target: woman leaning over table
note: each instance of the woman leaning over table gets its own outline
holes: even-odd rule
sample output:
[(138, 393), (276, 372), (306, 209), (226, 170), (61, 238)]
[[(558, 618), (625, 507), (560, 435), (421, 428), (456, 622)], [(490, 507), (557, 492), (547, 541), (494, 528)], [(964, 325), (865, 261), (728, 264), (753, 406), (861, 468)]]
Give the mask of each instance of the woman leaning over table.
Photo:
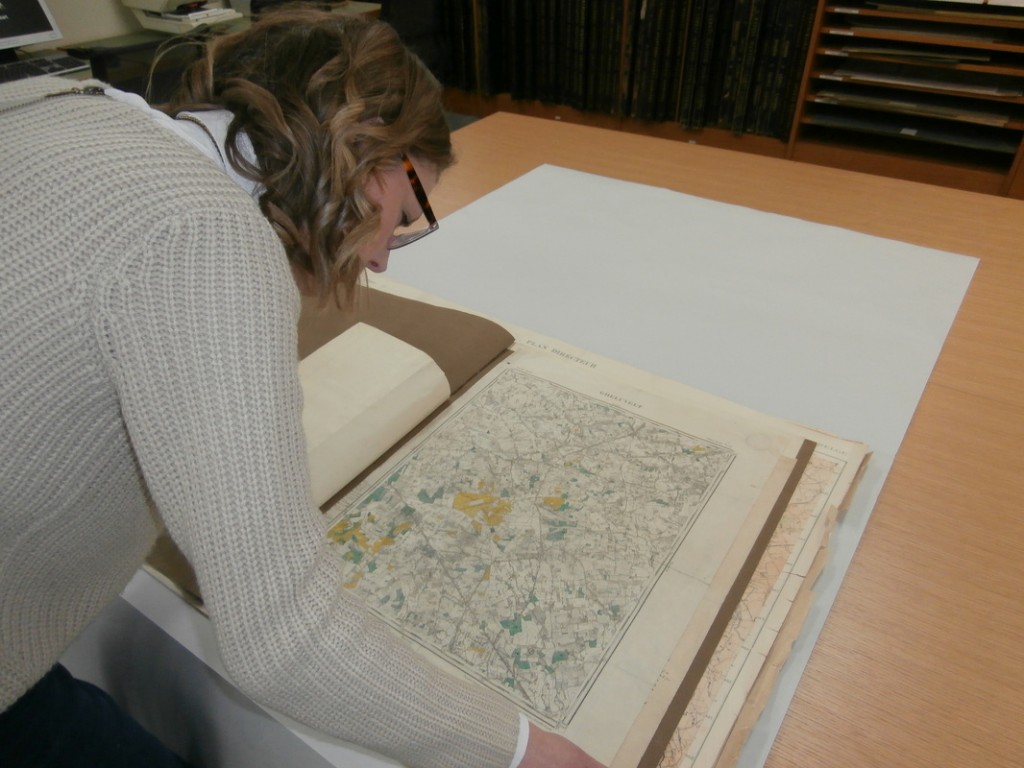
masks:
[(395, 230), (431, 216), (427, 196), (453, 158), (437, 82), (386, 25), (301, 8), (268, 14), (245, 31), (212, 39), (165, 112), (103, 84), (75, 94), (67, 81), (41, 79), (0, 88), (0, 123), (3, 127), (0, 316), (0, 683), (0, 761), (4, 765), (183, 765), (97, 690), (70, 677), (57, 661), (76, 636), (129, 581), (164, 524), (196, 570), (227, 671), (244, 693), (306, 724), (415, 766), (595, 768), (598, 764), (565, 739), (532, 726), (503, 698), (440, 673), (342, 591), (320, 515), (310, 499), (296, 361), (298, 290), (347, 300), (363, 269), (384, 271), (391, 250), (416, 239)]

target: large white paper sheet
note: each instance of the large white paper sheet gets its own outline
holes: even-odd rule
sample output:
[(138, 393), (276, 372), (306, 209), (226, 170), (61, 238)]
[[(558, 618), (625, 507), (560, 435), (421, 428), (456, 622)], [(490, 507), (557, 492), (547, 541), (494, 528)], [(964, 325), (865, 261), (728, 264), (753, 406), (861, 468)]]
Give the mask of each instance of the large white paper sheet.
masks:
[(446, 218), (438, 232), (392, 259), (388, 276), (505, 322), (522, 326), (780, 417), (798, 421), (869, 444), (875, 452), (853, 504), (832, 538), (830, 561), (822, 575), (808, 621), (741, 761), (745, 765), (762, 765), (976, 267), (976, 259), (640, 185), (544, 165)]

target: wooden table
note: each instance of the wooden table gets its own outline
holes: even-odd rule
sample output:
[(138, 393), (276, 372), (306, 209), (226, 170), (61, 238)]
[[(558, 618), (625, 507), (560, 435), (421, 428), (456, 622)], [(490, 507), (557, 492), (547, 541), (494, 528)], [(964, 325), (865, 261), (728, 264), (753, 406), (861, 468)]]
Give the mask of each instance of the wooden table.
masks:
[(1024, 766), (1024, 337), (1024, 202), (663, 140), (499, 113), (454, 133), (459, 160), (430, 197), (437, 213), (447, 214), (545, 162), (981, 258), (981, 262), (770, 755), (767, 765), (823, 768), (861, 766)]

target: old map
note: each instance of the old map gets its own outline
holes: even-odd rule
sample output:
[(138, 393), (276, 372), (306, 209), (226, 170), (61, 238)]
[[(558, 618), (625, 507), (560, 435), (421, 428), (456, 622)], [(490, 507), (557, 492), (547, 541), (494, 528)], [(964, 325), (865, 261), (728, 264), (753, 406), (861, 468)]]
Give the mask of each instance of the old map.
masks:
[(533, 718), (552, 727), (567, 724), (735, 457), (732, 449), (636, 415), (612, 402), (581, 394), (513, 367), (490, 381), (378, 482), (344, 507), (329, 532), (345, 564), (344, 586), (357, 592), (397, 629), (487, 685), (511, 698)]

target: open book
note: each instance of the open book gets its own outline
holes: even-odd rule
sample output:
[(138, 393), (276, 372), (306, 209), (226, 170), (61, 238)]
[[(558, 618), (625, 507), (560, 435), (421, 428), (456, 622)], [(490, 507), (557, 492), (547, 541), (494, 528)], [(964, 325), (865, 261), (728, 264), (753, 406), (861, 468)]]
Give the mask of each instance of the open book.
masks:
[[(812, 573), (831, 521), (844, 509), (869, 453), (865, 446), (763, 414), (522, 329), (507, 328), (376, 276), (355, 318), (307, 305), (300, 324), (300, 367), (313, 486), (339, 560), (341, 582), (431, 661), (507, 697), (537, 723), (566, 735), (611, 766), (713, 764), (734, 745), (755, 685)], [(153, 569), (198, 599), (193, 579), (165, 544), (150, 557)]]

